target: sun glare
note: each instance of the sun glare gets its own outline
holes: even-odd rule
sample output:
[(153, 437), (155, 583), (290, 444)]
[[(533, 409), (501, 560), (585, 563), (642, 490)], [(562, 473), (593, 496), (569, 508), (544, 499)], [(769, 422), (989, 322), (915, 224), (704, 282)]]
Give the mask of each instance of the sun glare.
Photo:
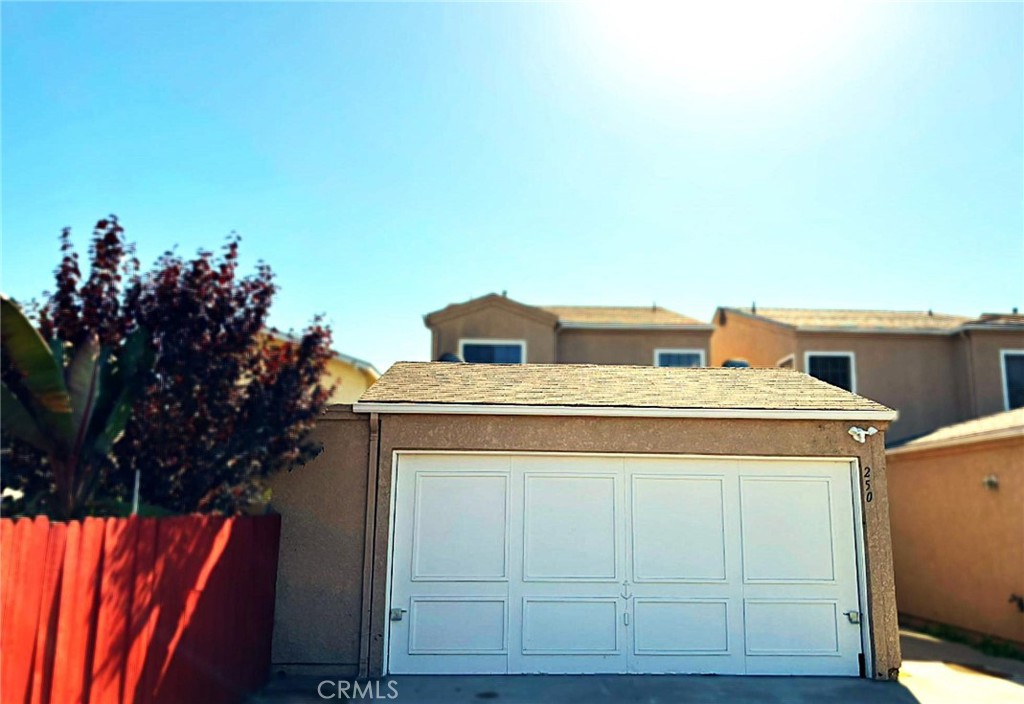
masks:
[(752, 89), (758, 85), (792, 75), (813, 64), (821, 54), (840, 38), (853, 18), (855, 5), (825, 0), (818, 2), (709, 2), (597, 2), (586, 5), (614, 48), (616, 63), (625, 63), (625, 70), (645, 72), (660, 81), (669, 80), (701, 91), (726, 93)]

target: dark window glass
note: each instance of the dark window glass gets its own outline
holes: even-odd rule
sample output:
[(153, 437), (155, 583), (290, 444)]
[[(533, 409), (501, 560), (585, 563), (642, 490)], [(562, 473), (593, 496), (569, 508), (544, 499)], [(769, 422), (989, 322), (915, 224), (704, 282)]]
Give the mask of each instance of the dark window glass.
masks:
[(1024, 407), (1024, 353), (1004, 354), (1003, 359), (1006, 389), (1006, 398), (1009, 409)]
[(659, 352), (658, 357), (658, 366), (663, 367), (697, 367), (701, 366), (701, 355), (697, 353), (663, 352)]
[(517, 344), (502, 344), (468, 343), (463, 345), (463, 358), (465, 362), (478, 363), (522, 363), (522, 347)]
[(846, 390), (852, 391), (852, 360), (849, 356), (810, 355), (808, 365), (808, 373), (814, 377)]

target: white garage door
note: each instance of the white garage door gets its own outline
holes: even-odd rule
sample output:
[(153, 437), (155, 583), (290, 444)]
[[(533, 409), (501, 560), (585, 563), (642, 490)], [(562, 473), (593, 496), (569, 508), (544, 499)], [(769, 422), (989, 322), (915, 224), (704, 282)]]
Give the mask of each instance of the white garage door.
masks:
[(858, 675), (861, 649), (860, 626), (853, 623), (859, 610), (850, 462), (843, 461), (659, 458), (556, 455), (523, 456), (402, 454), (398, 459), (393, 541), (388, 652), (390, 673), (678, 673)]

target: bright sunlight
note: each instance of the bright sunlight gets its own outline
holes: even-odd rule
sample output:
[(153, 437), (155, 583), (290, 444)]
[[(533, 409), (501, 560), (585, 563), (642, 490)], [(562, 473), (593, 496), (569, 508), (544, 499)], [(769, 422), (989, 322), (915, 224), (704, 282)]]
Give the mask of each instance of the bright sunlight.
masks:
[(826, 1), (814, 2), (707, 2), (597, 2), (587, 7), (599, 23), (602, 31), (616, 47), (621, 61), (636, 64), (635, 70), (649, 73), (658, 80), (670, 80), (703, 92), (722, 93), (745, 91), (761, 84), (785, 78), (812, 65), (824, 51), (839, 41), (855, 18), (857, 7), (850, 3)]

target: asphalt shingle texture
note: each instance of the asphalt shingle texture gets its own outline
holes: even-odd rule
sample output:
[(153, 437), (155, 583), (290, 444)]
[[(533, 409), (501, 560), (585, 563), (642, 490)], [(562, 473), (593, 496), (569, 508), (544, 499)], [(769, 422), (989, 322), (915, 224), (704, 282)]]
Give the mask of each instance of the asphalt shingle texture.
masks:
[(667, 368), (639, 366), (547, 364), (501, 365), (434, 362), (399, 362), (392, 366), (359, 400), (363, 403), (400, 403), (559, 406), (700, 409), (891, 411), (886, 406), (838, 388), (799, 372), (776, 368)]

